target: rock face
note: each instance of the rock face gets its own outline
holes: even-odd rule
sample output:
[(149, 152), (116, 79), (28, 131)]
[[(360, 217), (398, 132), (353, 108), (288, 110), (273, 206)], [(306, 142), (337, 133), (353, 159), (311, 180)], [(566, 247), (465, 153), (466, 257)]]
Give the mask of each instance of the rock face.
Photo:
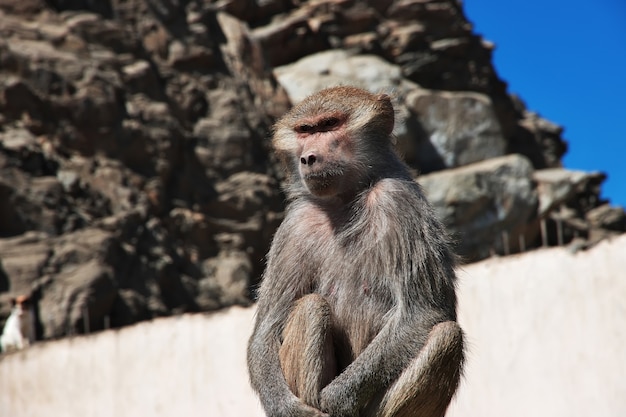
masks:
[(559, 164), (566, 147), (561, 128), (526, 109), (520, 98), (510, 96), (491, 64), (492, 45), (473, 33), (459, 3), (451, 0), (383, 1), (318, 0), (306, 2), (289, 1), (133, 0), (122, 2), (7, 0), (0, 2), (0, 325), (8, 313), (10, 297), (31, 292), (37, 302), (38, 337), (52, 338), (187, 311), (203, 311), (250, 302), (264, 266), (264, 257), (283, 212), (282, 174), (268, 148), (271, 123), (294, 103), (313, 91), (330, 85), (353, 84), (392, 95), (397, 109), (396, 135), (400, 152), (422, 180), (438, 212), (459, 241), (458, 251), (469, 261), (547, 244), (575, 243), (581, 247), (626, 230), (625, 212), (599, 199), (602, 173), (570, 173)]
[(437, 92), (425, 90), (412, 91), (407, 98), (408, 107), (415, 118), (417, 148), (415, 152), (416, 163), (422, 172), (427, 172), (456, 167), (504, 155), (506, 144), (491, 101), (488, 96), (479, 93), (455, 92)]
[[(517, 247), (520, 237), (527, 233), (527, 225), (536, 213), (538, 197), (532, 181), (532, 166), (526, 157), (514, 154), (504, 157), (491, 159), (462, 167), (422, 176), (420, 181), (429, 199), (434, 206), (439, 218), (443, 220), (457, 245), (457, 252), (466, 260), (474, 260), (486, 258), (492, 253), (504, 253), (513, 244)], [(503, 235), (505, 240), (510, 236), (510, 242), (503, 241)]]

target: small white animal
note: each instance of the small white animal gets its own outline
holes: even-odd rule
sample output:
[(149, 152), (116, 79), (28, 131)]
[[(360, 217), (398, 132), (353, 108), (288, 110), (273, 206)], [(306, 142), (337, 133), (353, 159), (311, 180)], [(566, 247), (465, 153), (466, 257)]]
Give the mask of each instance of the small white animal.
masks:
[(12, 310), (5, 324), (0, 340), (0, 349), (4, 352), (9, 352), (19, 350), (29, 346), (35, 339), (35, 319), (34, 310), (29, 296), (22, 295), (12, 299)]

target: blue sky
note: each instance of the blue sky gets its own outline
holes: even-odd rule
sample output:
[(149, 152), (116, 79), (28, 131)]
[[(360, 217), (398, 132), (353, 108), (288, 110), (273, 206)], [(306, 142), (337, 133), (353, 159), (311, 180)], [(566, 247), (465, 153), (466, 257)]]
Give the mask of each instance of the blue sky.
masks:
[(626, 0), (599, 0), (595, 1), (567, 0), (465, 0), (464, 5), (466, 16), (474, 25), (475, 32), (495, 43), (494, 61), (499, 77), (508, 82), (509, 92), (519, 94), (529, 109), (565, 128), (563, 136), (570, 146), (563, 160), (565, 168), (588, 171), (603, 171), (609, 175), (602, 188), (602, 196), (609, 199), (613, 205), (626, 206)]

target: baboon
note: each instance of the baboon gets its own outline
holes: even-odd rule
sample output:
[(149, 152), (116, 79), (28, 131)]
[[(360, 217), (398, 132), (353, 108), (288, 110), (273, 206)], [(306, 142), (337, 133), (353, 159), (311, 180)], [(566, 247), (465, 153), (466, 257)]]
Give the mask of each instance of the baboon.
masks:
[(268, 256), (268, 262), (258, 294), (258, 309), (254, 331), (248, 346), (248, 364), (251, 383), (269, 417), (443, 416), (459, 382), (463, 360), (463, 333), (456, 322), (455, 259), (444, 230), (408, 169), (395, 152), (392, 141), (394, 109), (388, 96), (346, 86), (326, 89), (303, 100), (279, 120), (274, 127), (273, 147), (287, 169), (288, 182), (285, 188), (288, 204), (285, 217), (274, 237)]

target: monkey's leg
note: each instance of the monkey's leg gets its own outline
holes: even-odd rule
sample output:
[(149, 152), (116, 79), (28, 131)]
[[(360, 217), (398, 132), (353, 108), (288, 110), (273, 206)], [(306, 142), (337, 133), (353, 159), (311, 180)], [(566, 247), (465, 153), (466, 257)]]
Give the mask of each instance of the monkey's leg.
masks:
[(426, 343), (418, 355), (409, 365), (384, 395), (379, 404), (374, 403), (366, 412), (366, 416), (389, 417), (444, 417), (447, 408), (456, 390), (460, 380), (464, 358), (463, 351), (463, 332), (456, 322), (449, 321), (437, 324), (431, 331)]
[(283, 341), (279, 353), (281, 366), (288, 385), (294, 394), (312, 407), (319, 408), (319, 393), (336, 375), (336, 363), (331, 332), (332, 319), (330, 306), (323, 297), (317, 294), (309, 294), (296, 301), (287, 321), (283, 334)]

